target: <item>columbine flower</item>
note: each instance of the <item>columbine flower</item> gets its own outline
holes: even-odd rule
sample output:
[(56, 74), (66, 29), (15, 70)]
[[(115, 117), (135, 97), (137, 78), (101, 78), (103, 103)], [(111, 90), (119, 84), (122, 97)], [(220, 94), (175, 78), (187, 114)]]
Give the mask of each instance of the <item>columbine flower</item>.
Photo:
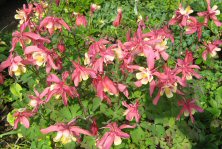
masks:
[(134, 104), (128, 104), (124, 101), (123, 100), (122, 105), (126, 107), (127, 109), (124, 113), (125, 116), (126, 114), (126, 119), (129, 121), (131, 121), (133, 120), (134, 117), (137, 123), (140, 121), (141, 115), (139, 113), (138, 109), (139, 105), (139, 101), (135, 101), (137, 102)]
[(178, 116), (177, 115), (177, 119), (178, 121), (183, 113), (184, 115), (185, 116), (190, 116), (192, 123), (194, 122), (194, 118), (193, 115), (196, 111), (201, 112), (205, 111), (200, 107), (195, 104), (195, 100), (184, 100), (186, 99), (178, 101), (178, 106), (182, 106), (183, 107), (180, 112)]
[(171, 43), (174, 43), (174, 37), (172, 33), (172, 32), (167, 25), (162, 28), (158, 30), (153, 30), (147, 33), (144, 33), (143, 36), (144, 38), (155, 39), (163, 39), (161, 40), (165, 39), (169, 39), (173, 42)]
[(198, 38), (199, 42), (200, 41), (202, 34), (202, 30), (203, 24), (198, 22), (198, 20), (194, 17), (190, 17), (187, 22), (186, 33), (187, 34), (192, 34), (196, 32), (197, 32)]
[(127, 48), (131, 49), (131, 53), (134, 55), (145, 56), (147, 59), (147, 64), (149, 69), (153, 69), (154, 68), (155, 60), (155, 52), (153, 47), (158, 43), (162, 41), (161, 39), (156, 38), (152, 39), (148, 38), (144, 38), (145, 33), (144, 35), (142, 32), (142, 30), (140, 26), (139, 26), (136, 33), (135, 33), (133, 38), (131, 38), (131, 40), (123, 44), (127, 47), (125, 48)]
[(118, 12), (117, 16), (113, 23), (113, 26), (118, 27), (120, 25), (122, 18), (122, 9), (120, 8), (118, 8), (117, 12)]
[(189, 17), (189, 16), (193, 11), (190, 7), (189, 5), (186, 9), (183, 8), (181, 4), (180, 4), (179, 8), (176, 12), (176, 15), (174, 16), (173, 17), (169, 22), (169, 25), (174, 25), (178, 23), (180, 27), (181, 26), (185, 26), (187, 25), (187, 21)]
[(135, 85), (138, 87), (142, 86), (143, 83), (143, 85), (147, 84), (147, 83), (152, 81), (153, 80), (153, 76), (150, 70), (149, 69), (149, 68), (140, 67), (138, 70), (142, 72), (140, 72), (136, 73), (136, 77), (138, 80), (139, 81), (135, 82)]
[(90, 44), (89, 50), (87, 55), (85, 55), (87, 59), (85, 59), (85, 62), (89, 62), (90, 60), (90, 65), (92, 65), (93, 70), (95, 70), (97, 72), (103, 73), (103, 69), (104, 63), (106, 64), (113, 61), (115, 57), (113, 50), (112, 52), (112, 47), (106, 48), (106, 44), (110, 43), (109, 42), (109, 41), (103, 39), (99, 39), (101, 40), (97, 41), (91, 45)]
[(155, 59), (158, 60), (160, 59), (160, 55), (166, 62), (168, 60), (169, 56), (166, 52), (165, 50), (168, 48), (167, 43), (167, 39), (162, 39), (162, 41), (156, 44), (153, 49), (154, 49), (155, 55)]
[(166, 98), (171, 98), (173, 97), (173, 93), (184, 94), (178, 90), (177, 87), (177, 83), (178, 83), (183, 86), (186, 86), (185, 82), (180, 78), (177, 76), (176, 75), (176, 70), (171, 70), (169, 67), (165, 66), (164, 67), (164, 73), (155, 72), (154, 75), (158, 77), (158, 82), (156, 86), (160, 88), (158, 93), (156, 97), (154, 98), (153, 103), (154, 105), (158, 105), (157, 104), (159, 100), (161, 95), (162, 96), (165, 92), (165, 95), (168, 97)]
[(45, 134), (52, 132), (57, 132), (57, 134), (55, 138), (53, 138), (54, 143), (55, 142), (57, 142), (61, 141), (63, 143), (61, 144), (66, 144), (72, 142), (70, 141), (74, 141), (75, 142), (80, 140), (80, 134), (83, 134), (91, 136), (93, 135), (87, 130), (85, 130), (81, 128), (78, 126), (76, 126), (71, 123), (66, 124), (62, 123), (59, 123), (54, 125), (47, 127), (49, 128), (41, 129), (41, 131), (44, 135)]
[(122, 131), (121, 129), (130, 128), (135, 128), (135, 126), (126, 125), (124, 124), (119, 127), (118, 126), (116, 122), (112, 122), (114, 123), (111, 123), (104, 127), (102, 128), (109, 128), (110, 130), (110, 131), (105, 133), (103, 137), (99, 140), (97, 140), (97, 142), (96, 146), (100, 149), (110, 149), (113, 143), (115, 144), (113, 145), (120, 145), (122, 143), (122, 139), (120, 138), (130, 138), (130, 135)]
[(100, 6), (95, 4), (91, 4), (90, 9), (91, 14), (92, 14), (96, 11), (100, 9)]
[(20, 26), (20, 32), (16, 31), (12, 33), (12, 47), (10, 51), (14, 51), (15, 48), (18, 43), (22, 46), (23, 49), (25, 49), (26, 45), (30, 43), (31, 41), (36, 44), (40, 43), (42, 44), (46, 43), (50, 43), (50, 40), (46, 38), (41, 37), (40, 35), (32, 32), (24, 32), (28, 25), (28, 22), (25, 23)]
[(85, 16), (80, 14), (77, 14), (76, 19), (76, 25), (78, 26), (82, 26), (86, 27), (87, 25), (87, 20)]
[(41, 94), (35, 89), (34, 88), (35, 96), (31, 95), (28, 97), (31, 99), (29, 103), (29, 104), (32, 108), (33, 106), (34, 108), (33, 112), (37, 112), (38, 109), (40, 105), (44, 104), (46, 102), (42, 99), (48, 94), (49, 90), (49, 88), (46, 88)]
[(185, 79), (187, 80), (191, 80), (192, 78), (192, 76), (194, 76), (199, 79), (202, 77), (199, 74), (193, 70), (196, 69), (200, 69), (200, 67), (196, 65), (193, 65), (193, 59), (192, 52), (189, 52), (187, 49), (185, 59), (183, 60), (179, 59), (177, 60), (177, 64), (178, 68), (177, 69), (176, 74), (182, 73), (182, 79), (185, 80)]
[(22, 24), (28, 20), (30, 16), (30, 15), (33, 11), (33, 5), (32, 4), (28, 4), (28, 5), (27, 9), (25, 4), (23, 4), (23, 9), (21, 10), (16, 10), (17, 14), (13, 17), (16, 17), (14, 18), (21, 21), (18, 23)]
[(175, 82), (174, 84), (168, 83), (170, 84), (167, 84), (162, 87), (161, 86), (160, 92), (160, 96), (162, 96), (165, 92), (165, 94), (167, 97), (168, 98), (172, 98), (173, 97), (173, 93), (176, 93), (177, 89), (177, 83)]
[(17, 109), (19, 110), (15, 113), (14, 114), (15, 119), (14, 124), (14, 129), (17, 129), (18, 125), (19, 122), (27, 128), (31, 127), (30, 126), (30, 124), (28, 118), (34, 115), (33, 114), (31, 111), (28, 111), (24, 108), (20, 109)]
[(72, 80), (73, 80), (76, 87), (77, 87), (82, 80), (86, 80), (90, 77), (89, 76), (92, 78), (96, 78), (96, 73), (93, 69), (87, 68), (84, 67), (73, 61), (72, 62), (72, 63), (75, 68), (75, 69), (72, 74)]
[(211, 9), (210, 2), (210, 0), (206, 0), (207, 2), (207, 11), (197, 13), (199, 17), (200, 16), (204, 17), (204, 22), (207, 26), (209, 20), (212, 19), (213, 21), (216, 25), (217, 26), (221, 26), (222, 24), (217, 18), (217, 17), (215, 16), (220, 14), (220, 10), (217, 10), (218, 6), (214, 5)]
[(67, 106), (68, 104), (68, 99), (67, 95), (73, 98), (79, 96), (75, 88), (76, 87), (69, 86), (65, 84), (67, 83), (65, 83), (69, 75), (69, 74), (67, 71), (62, 74), (62, 80), (59, 79), (55, 74), (51, 74), (47, 77), (47, 81), (50, 86), (51, 84), (51, 91), (49, 91), (46, 101), (47, 103), (50, 100), (53, 95), (57, 95), (58, 97), (58, 95), (62, 97), (64, 105)]
[(9, 75), (11, 76), (16, 75), (14, 76), (19, 76), (24, 73), (26, 72), (26, 68), (24, 64), (23, 63), (23, 59), (19, 56), (12, 57), (14, 56), (10, 53), (10, 54), (7, 60), (2, 62), (0, 66), (0, 70), (2, 70), (8, 67), (9, 67)]
[[(30, 46), (26, 47), (24, 51), (27, 56), (29, 61), (34, 64), (38, 66), (46, 65), (44, 64), (47, 63), (46, 66), (46, 72), (48, 73), (50, 72), (52, 68), (56, 70), (57, 70), (61, 69), (58, 64), (57, 64), (54, 62), (57, 56), (58, 59), (58, 55), (53, 51), (46, 48), (42, 45), (37, 45), (39, 46)], [(32, 56), (29, 56), (30, 55)]]
[(217, 47), (221, 45), (222, 45), (222, 40), (217, 40), (211, 43), (208, 43), (208, 45), (205, 41), (204, 44), (206, 48), (206, 49), (202, 54), (203, 59), (206, 60), (207, 59), (207, 55), (210, 54), (211, 57), (215, 57), (218, 51), (221, 51), (221, 48)]
[(45, 19), (41, 21), (39, 28), (41, 28), (46, 27), (44, 28), (48, 29), (48, 31), (50, 34), (51, 35), (53, 34), (55, 30), (59, 29), (60, 31), (62, 30), (62, 26), (66, 28), (66, 29), (70, 31), (70, 28), (66, 22), (62, 19), (49, 16), (45, 18), (43, 18)]
[(111, 101), (107, 95), (105, 94), (106, 92), (111, 95), (115, 95), (118, 96), (119, 92), (117, 88), (115, 83), (106, 76), (105, 77), (99, 76), (95, 79), (93, 79), (93, 86), (95, 87), (97, 94), (97, 96), (102, 100), (106, 100), (111, 106)]

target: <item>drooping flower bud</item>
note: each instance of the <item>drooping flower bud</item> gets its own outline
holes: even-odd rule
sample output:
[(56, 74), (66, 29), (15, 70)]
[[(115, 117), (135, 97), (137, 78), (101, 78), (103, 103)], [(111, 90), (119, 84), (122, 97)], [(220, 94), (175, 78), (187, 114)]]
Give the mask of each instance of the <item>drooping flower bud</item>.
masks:
[(59, 6), (60, 4), (60, 0), (56, 0), (56, 5)]
[(87, 25), (87, 20), (85, 16), (80, 14), (78, 14), (76, 18), (76, 25), (78, 26), (82, 26), (86, 27)]
[(57, 45), (57, 47), (61, 53), (63, 53), (67, 50), (66, 49), (65, 45), (61, 42)]
[(98, 130), (99, 128), (98, 127), (95, 119), (93, 119), (93, 123), (91, 125), (91, 131), (94, 136), (96, 136), (98, 134)]

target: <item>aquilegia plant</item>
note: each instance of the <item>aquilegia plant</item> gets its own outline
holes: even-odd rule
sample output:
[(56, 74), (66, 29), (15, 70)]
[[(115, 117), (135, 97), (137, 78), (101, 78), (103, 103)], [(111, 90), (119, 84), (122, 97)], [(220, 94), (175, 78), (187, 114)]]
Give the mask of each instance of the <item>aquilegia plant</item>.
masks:
[[(147, 88), (144, 94), (148, 94), (154, 105), (158, 107), (158, 103), (167, 98), (171, 98), (176, 99), (181, 110), (176, 119), (179, 120), (183, 116), (190, 116), (191, 121), (194, 123), (194, 111), (203, 112), (202, 108), (196, 104), (197, 99), (191, 99), (182, 89), (191, 87), (190, 80), (195, 79), (201, 79), (201, 75), (197, 71), (201, 68), (195, 64), (195, 59), (192, 52), (188, 49), (184, 49), (173, 65), (169, 65), (170, 54), (168, 52), (170, 43), (174, 44), (174, 34), (172, 29), (175, 25), (186, 34), (196, 34), (200, 45), (205, 49), (201, 56), (205, 59), (216, 56), (217, 52), (221, 50), (218, 46), (222, 45), (222, 40), (208, 41), (202, 40), (202, 30), (208, 27), (208, 23), (212, 21), (219, 27), (222, 23), (216, 18), (220, 12), (216, 6), (211, 7), (210, 0), (207, 0), (207, 10), (203, 12), (199, 12), (195, 15), (190, 16), (193, 12), (191, 7), (184, 8), (181, 4), (168, 24), (159, 29), (152, 29), (148, 31), (144, 20), (139, 17), (137, 30), (131, 35), (132, 31), (127, 31), (126, 40), (117, 39), (114, 43), (100, 36), (100, 39), (92, 37), (88, 37), (82, 42), (88, 42), (80, 49), (66, 45), (68, 39), (77, 36), (74, 31), (77, 29), (90, 28), (94, 14), (102, 8), (95, 4), (91, 4), (88, 21), (85, 14), (74, 12), (70, 16), (76, 21), (70, 24), (63, 19), (54, 15), (45, 2), (24, 5), (22, 9), (17, 11), (15, 18), (20, 20), (20, 29), (12, 33), (12, 44), (9, 56), (6, 60), (1, 63), (0, 68), (1, 75), (8, 67), (8, 74), (18, 80), (29, 72), (33, 72), (37, 80), (34, 86), (27, 88), (28, 92), (23, 94), (29, 101), (26, 107), (16, 107), (20, 109), (13, 109), (14, 129), (20, 129), (22, 124), (28, 129), (31, 127), (33, 122), (38, 123), (38, 117), (45, 119), (45, 123), (40, 123), (38, 128), (43, 135), (55, 136), (52, 141), (64, 144), (74, 141), (79, 144), (85, 136), (91, 137), (95, 139), (95, 145), (101, 149), (108, 149), (113, 145), (120, 145), (124, 139), (130, 138), (130, 131), (139, 125), (142, 115), (140, 108), (145, 105), (141, 99), (132, 97), (130, 93), (134, 90), (139, 90), (144, 87)], [(100, 116), (84, 103), (87, 100), (91, 101), (96, 97), (101, 100), (102, 104), (107, 104), (107, 113), (115, 105), (121, 106), (123, 110), (120, 118), (108, 119)], [(75, 115), (68, 120), (53, 120), (50, 115), (62, 108), (72, 111), (74, 107), (70, 105), (75, 105), (84, 112), (79, 115)], [(120, 8), (118, 8), (116, 17), (112, 24), (114, 28), (120, 27), (121, 23), (124, 19), (124, 11)], [(55, 4), (59, 7), (61, 2), (57, 0)], [(200, 18), (203, 18), (204, 22), (199, 22)]]

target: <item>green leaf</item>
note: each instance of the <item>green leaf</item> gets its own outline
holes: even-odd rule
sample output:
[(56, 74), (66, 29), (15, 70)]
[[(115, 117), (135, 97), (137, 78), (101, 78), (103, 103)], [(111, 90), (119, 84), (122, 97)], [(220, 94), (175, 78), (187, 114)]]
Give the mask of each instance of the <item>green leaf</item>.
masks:
[(10, 90), (13, 95), (20, 98), (22, 97), (22, 93), (19, 92), (22, 91), (22, 87), (17, 83), (13, 83), (10, 87)]
[(94, 100), (93, 98), (93, 102), (92, 111), (95, 112), (93, 111), (97, 110), (101, 103), (101, 100), (99, 98), (95, 98)]

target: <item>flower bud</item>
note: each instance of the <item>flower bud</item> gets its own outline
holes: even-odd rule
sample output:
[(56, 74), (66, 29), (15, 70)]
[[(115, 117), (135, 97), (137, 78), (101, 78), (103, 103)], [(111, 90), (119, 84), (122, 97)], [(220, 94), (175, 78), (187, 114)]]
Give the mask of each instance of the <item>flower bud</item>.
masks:
[(78, 14), (76, 18), (76, 25), (78, 26), (82, 26), (86, 27), (87, 25), (87, 20), (85, 16), (80, 14)]
[(57, 47), (61, 53), (64, 53), (66, 50), (65, 45), (63, 43), (59, 43), (57, 46)]

